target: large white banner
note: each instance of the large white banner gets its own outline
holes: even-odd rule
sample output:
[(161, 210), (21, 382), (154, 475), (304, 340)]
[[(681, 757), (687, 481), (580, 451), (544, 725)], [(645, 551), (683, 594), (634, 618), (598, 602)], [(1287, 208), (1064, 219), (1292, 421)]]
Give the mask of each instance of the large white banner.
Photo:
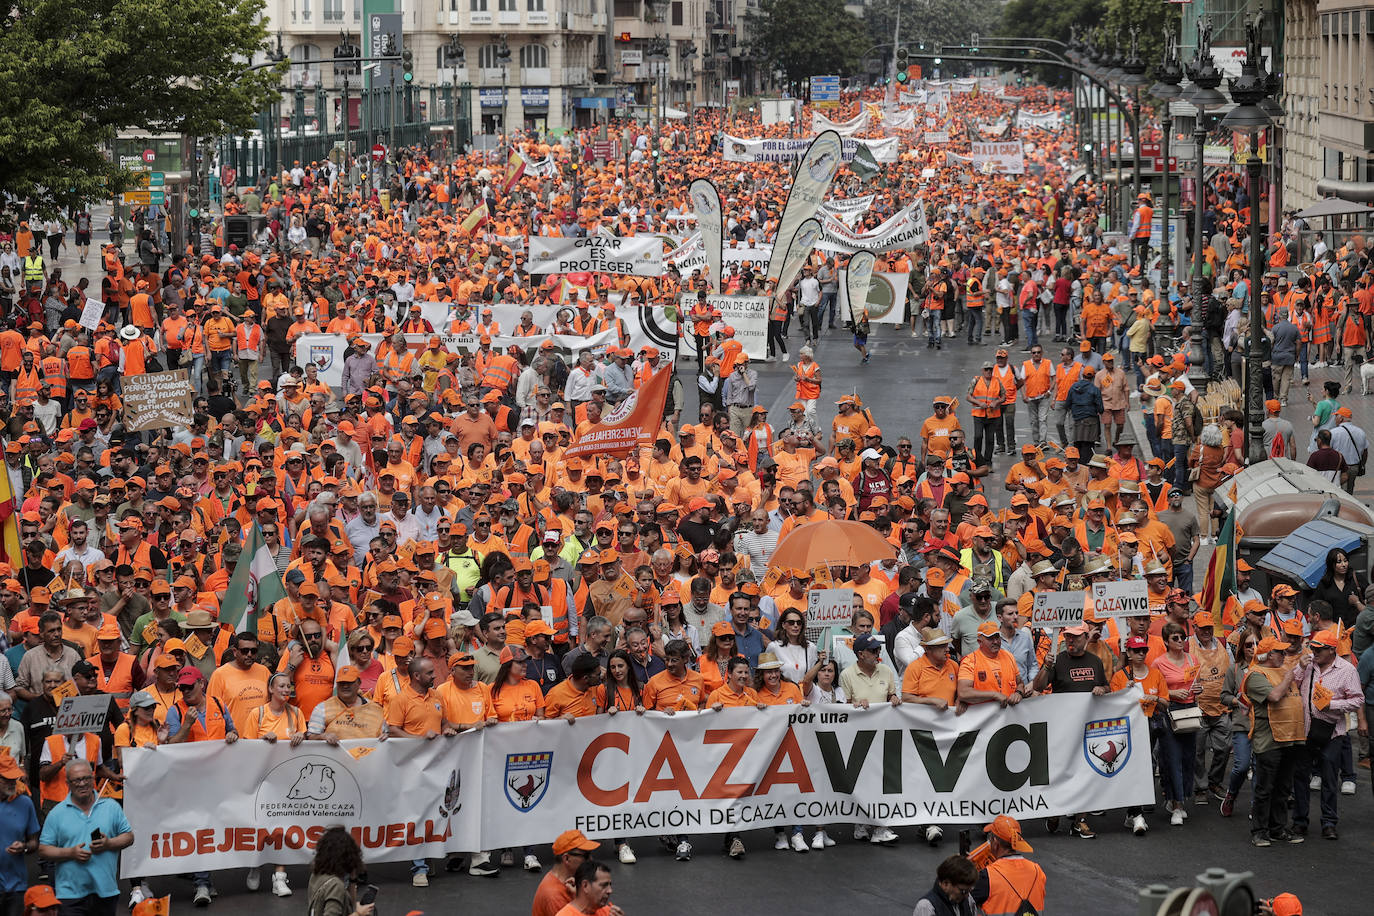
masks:
[(868, 210), (876, 196), (875, 193), (852, 198), (832, 199), (823, 203), (820, 212), (834, 217), (849, 225), (860, 215)]
[[(734, 339), (742, 345), (745, 353), (753, 360), (761, 360), (767, 356), (767, 328), (769, 301), (768, 297), (754, 296), (709, 295), (707, 300), (711, 307), (721, 311), (721, 322), (735, 329)], [(695, 357), (697, 353), (695, 335), (688, 334), (683, 336), (679, 346), (680, 356), (684, 359)]]
[[(910, 279), (907, 273), (875, 272), (871, 274), (865, 306), (868, 310), (870, 322), (876, 324), (901, 324), (904, 318), (904, 308)], [(838, 311), (845, 316), (850, 314), (850, 299), (849, 284), (840, 284), (838, 300)]]
[(870, 115), (867, 108), (861, 108), (859, 114), (846, 122), (833, 122), (817, 111), (813, 111), (812, 120), (812, 131), (818, 134), (826, 130), (832, 130), (844, 137), (848, 137), (868, 127)]
[(485, 745), (481, 788), (483, 849), (549, 842), (561, 830), (576, 828), (594, 837), (719, 833), (774, 826), (844, 822), (887, 825), (987, 823), (1000, 813), (1030, 819), (1151, 803), (1154, 797), (1148, 731), (1137, 694), (1124, 692), (1097, 698), (1085, 693), (1039, 697), (1008, 708), (982, 703), (960, 715), (919, 705), (773, 707), (763, 710), (732, 708), (719, 712), (631, 715), (528, 726), (502, 726), (482, 732)]
[(904, 110), (890, 111), (883, 114), (882, 119), (882, 126), (884, 130), (892, 132), (914, 130), (916, 109), (906, 109)]
[(1037, 113), (1024, 110), (1018, 110), (1016, 123), (1018, 128), (1033, 128), (1053, 131), (1061, 129), (1063, 124), (1062, 114), (1058, 112), (1049, 112)]
[[(812, 138), (742, 138), (725, 135), (723, 143), (723, 159), (728, 162), (789, 162), (804, 155), (812, 142)], [(851, 137), (844, 137), (841, 155), (845, 162), (852, 160), (860, 144), (865, 145), (878, 163), (896, 163), (899, 153), (899, 138), (868, 139)]]
[(231, 746), (207, 742), (125, 751), (126, 809), (136, 840), (121, 858), (124, 877), (310, 862), (315, 841), (328, 826), (343, 825), (358, 839), (367, 863), (440, 857), (448, 852), (542, 844), (573, 827), (594, 838), (716, 833), (795, 824), (836, 823), (978, 825), (1004, 813), (1024, 820), (1151, 803), (1154, 796), (1148, 728), (1135, 690), (1098, 697), (1079, 693), (1036, 697), (1006, 709), (979, 703), (960, 715), (919, 705), (824, 705), (619, 716), (507, 724), (449, 738), (348, 742), (336, 749), (315, 741), (299, 747), (245, 740)]
[[(673, 238), (669, 243), (677, 245), (665, 257), (665, 264), (676, 267), (684, 279), (689, 278), (692, 272), (709, 266), (705, 248), (698, 232), (679, 241)], [(772, 245), (763, 244), (757, 247), (740, 248), (736, 247), (726, 247), (721, 250), (722, 265), (731, 267), (747, 262), (757, 269), (765, 268), (771, 257)]]
[(327, 827), (343, 826), (352, 832), (368, 862), (403, 861), (477, 849), (481, 820), (480, 787), (483, 747), (477, 734), (450, 739), (395, 739), (382, 742), (346, 741), (339, 748), (313, 741), (294, 749), (287, 744), (243, 740), (229, 747), (218, 741), (124, 750), (125, 810), (136, 840), (121, 856), (122, 875), (128, 877), (277, 864), (304, 864), (312, 861), (315, 842)]
[(923, 201), (919, 199), (895, 214), (877, 227), (867, 232), (856, 232), (838, 218), (830, 214), (822, 214), (822, 239), (816, 244), (817, 249), (830, 252), (853, 253), (863, 250), (879, 252), (897, 249), (908, 249), (927, 242), (929, 234)]
[(532, 274), (557, 274), (579, 272), (595, 272), (655, 277), (663, 274), (663, 252), (661, 242), (654, 236), (642, 236), (626, 238), (599, 235), (577, 238), (531, 236), (529, 240), (530, 253), (527, 270)]
[(723, 212), (718, 191), (710, 179), (695, 179), (689, 187), (689, 194), (697, 220), (698, 230), (697, 237), (707, 268), (707, 282), (713, 292), (721, 293), (722, 262)]
[(975, 142), (971, 144), (972, 162), (975, 169), (986, 173), (1009, 174), (1020, 174), (1025, 172), (1023, 146), (1019, 140), (1009, 142)]

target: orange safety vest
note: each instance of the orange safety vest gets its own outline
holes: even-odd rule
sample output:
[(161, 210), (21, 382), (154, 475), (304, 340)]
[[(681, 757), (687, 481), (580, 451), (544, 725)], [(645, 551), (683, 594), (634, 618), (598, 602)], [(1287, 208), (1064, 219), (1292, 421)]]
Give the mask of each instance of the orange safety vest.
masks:
[(184, 699), (178, 699), (175, 704), (183, 720), (188, 716), (195, 716), (187, 739), (193, 742), (211, 740), (222, 740), (227, 736), (226, 719), (226, 711), (219, 699), (207, 697), (205, 721), (204, 726), (198, 718), (189, 708)]
[(117, 658), (112, 671), (108, 673), (104, 671), (98, 654), (87, 659), (97, 669), (97, 684), (100, 691), (116, 695), (115, 700), (120, 709), (128, 710), (129, 694), (133, 688), (133, 657), (122, 652)]
[[(975, 380), (972, 390), (972, 416), (979, 418), (996, 418), (1001, 416), (1001, 404), (1005, 399), (1005, 388), (995, 375), (992, 380), (986, 380), (981, 375)], [(999, 399), (993, 407), (982, 407), (980, 398), (994, 398)]]
[(41, 365), (43, 380), (51, 388), (51, 396), (56, 399), (64, 398), (67, 392), (67, 385), (66, 362), (61, 358), (54, 355), (43, 358)]
[(236, 328), (235, 334), (236, 344), (240, 359), (256, 359), (261, 350), (262, 330), (261, 326), (256, 323), (250, 326), (246, 323), (240, 323)]
[(39, 367), (35, 365), (29, 369), (20, 368), (14, 384), (14, 403), (16, 407), (31, 404), (36, 400), (41, 382), (39, 374)]
[(985, 305), (985, 289), (981, 281), (976, 277), (971, 277), (967, 284), (965, 301), (966, 307), (970, 309), (981, 308)]
[(504, 354), (498, 354), (490, 362), (481, 376), (480, 387), (492, 388), (503, 392), (508, 390), (513, 378), (513, 369), (516, 364), (514, 358)]
[(1153, 218), (1153, 207), (1143, 204), (1137, 208), (1136, 214), (1139, 218), (1139, 223), (1135, 233), (1134, 238), (1139, 239), (1147, 239), (1150, 237)]
[[(68, 787), (65, 775), (65, 765), (60, 765), (55, 775), (49, 779), (41, 780), (41, 801), (61, 802), (68, 797)], [(82, 758), (88, 761), (93, 769), (99, 766), (101, 745), (98, 735), (88, 732), (81, 735), (84, 740), (84, 748), (80, 750)], [(51, 735), (45, 741), (52, 762), (58, 762), (68, 751), (68, 735)]]
[(1010, 364), (1004, 367), (998, 367), (994, 362), (994, 378), (1003, 384), (1006, 394), (1003, 404), (1014, 404), (1017, 392), (1015, 370)]
[(85, 382), (94, 379), (95, 371), (90, 348), (83, 346), (77, 346), (70, 349), (67, 354), (67, 366), (68, 378), (73, 382)]

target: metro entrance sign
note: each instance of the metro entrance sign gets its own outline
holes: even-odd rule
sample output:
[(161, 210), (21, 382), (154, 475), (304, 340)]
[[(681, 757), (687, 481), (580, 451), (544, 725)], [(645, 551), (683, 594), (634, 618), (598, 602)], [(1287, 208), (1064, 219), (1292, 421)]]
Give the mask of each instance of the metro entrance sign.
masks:
[(387, 153), (387, 148), (381, 144), (375, 144), (372, 148), (371, 152), (372, 160), (375, 162), (380, 163), (384, 161)]

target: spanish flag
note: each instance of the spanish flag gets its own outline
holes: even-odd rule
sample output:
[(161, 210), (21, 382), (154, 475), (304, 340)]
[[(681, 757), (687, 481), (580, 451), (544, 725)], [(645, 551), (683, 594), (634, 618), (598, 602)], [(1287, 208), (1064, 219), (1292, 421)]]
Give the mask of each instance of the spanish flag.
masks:
[(1236, 549), (1237, 541), (1235, 509), (1231, 508), (1219, 534), (1212, 554), (1201, 594), (1200, 608), (1212, 614), (1215, 624), (1219, 628), (1222, 622), (1224, 605), (1235, 587)]
[(487, 222), (489, 213), (485, 202), (472, 210), (459, 226), (463, 234), (470, 236), (480, 227)]
[(4, 553), (0, 558), (16, 570), (24, 565), (19, 539), (18, 518), (20, 499), (13, 491), (8, 472), (0, 469), (0, 553)]
[(518, 183), (525, 171), (526, 163), (522, 156), (512, 147), (507, 160), (505, 174), (502, 185), (502, 193), (506, 195)]

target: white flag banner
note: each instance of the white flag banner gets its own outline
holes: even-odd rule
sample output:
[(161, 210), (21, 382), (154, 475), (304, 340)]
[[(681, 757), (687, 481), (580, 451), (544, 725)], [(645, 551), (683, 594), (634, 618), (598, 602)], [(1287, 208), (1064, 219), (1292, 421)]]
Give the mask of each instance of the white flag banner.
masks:
[(525, 167), (525, 174), (548, 178), (555, 177), (558, 173), (558, 166), (556, 161), (551, 157), (546, 156), (543, 159), (534, 161), (527, 161)]
[[(729, 162), (753, 163), (758, 162), (789, 162), (804, 155), (812, 142), (811, 138), (742, 138), (725, 135), (723, 141), (723, 160)], [(871, 139), (851, 137), (844, 137), (841, 156), (846, 163), (852, 160), (860, 144), (867, 146), (877, 163), (896, 163), (900, 150), (898, 137)]]
[[(684, 278), (689, 278), (692, 272), (707, 267), (707, 259), (698, 233), (679, 240), (674, 238), (668, 243), (676, 246), (665, 255), (665, 264), (676, 268)], [(726, 247), (721, 250), (722, 270), (747, 263), (755, 269), (765, 268), (771, 258), (772, 246), (767, 244), (761, 244), (755, 247)]]
[(438, 858), (449, 852), (479, 849), (483, 748), (479, 731), (449, 739), (424, 740), (344, 741), (338, 748), (316, 741), (299, 748), (247, 739), (227, 747), (221, 742), (195, 742), (149, 749), (129, 748), (123, 752), (125, 809), (136, 840), (120, 857), (124, 877), (171, 874), (273, 864), (307, 864), (313, 860), (315, 843), (326, 828), (340, 825), (352, 832), (368, 862)]
[(950, 136), (949, 132), (943, 130), (939, 131), (926, 129), (922, 134), (922, 141), (927, 144), (934, 145), (943, 145), (950, 143)]
[(979, 131), (984, 135), (999, 136), (1004, 134), (1010, 122), (1006, 117), (994, 122), (979, 122), (977, 126)]
[(972, 93), (978, 88), (979, 84), (977, 78), (960, 78), (949, 81), (949, 87), (952, 92), (962, 94)]
[(854, 220), (869, 209), (876, 195), (870, 194), (852, 198), (827, 200), (822, 206), (820, 212), (834, 217), (851, 226)]
[[(871, 274), (864, 308), (868, 309), (870, 322), (874, 324), (900, 324), (904, 320), (906, 299), (910, 278), (909, 274), (902, 272), (875, 272)], [(842, 314), (849, 314), (851, 301), (848, 283), (841, 285), (838, 292), (838, 308)]]
[(721, 293), (722, 260), (723, 212), (718, 191), (710, 179), (695, 179), (689, 187), (689, 195), (697, 221), (698, 229), (697, 237), (707, 266), (707, 281), (712, 291)]
[(842, 136), (847, 137), (868, 128), (870, 114), (867, 108), (863, 108), (854, 118), (843, 122), (834, 122), (818, 112), (813, 110), (812, 121), (812, 131), (818, 134), (827, 130), (832, 130)]
[(836, 217), (826, 214), (822, 222), (822, 238), (817, 244), (817, 249), (828, 252), (853, 253), (865, 249), (877, 252), (899, 249), (907, 249), (926, 242), (929, 236), (923, 201), (917, 200), (891, 217), (879, 226), (866, 232), (856, 232)]
[[(783, 256), (780, 263), (770, 263), (769, 276), (779, 281), (774, 293), (774, 298), (781, 299), (802, 263), (793, 254), (793, 244), (805, 224), (815, 217), (827, 194), (840, 165), (842, 140), (834, 131), (826, 131), (809, 143), (795, 172), (773, 243)], [(814, 237), (806, 246), (806, 255), (814, 243)], [(819, 236), (818, 224), (814, 235)]]
[(898, 101), (900, 105), (922, 105), (926, 104), (928, 96), (926, 89), (919, 89), (911, 92), (899, 91)]
[(873, 252), (864, 250), (855, 253), (849, 260), (844, 272), (844, 286), (846, 293), (847, 307), (842, 310), (843, 314), (848, 314), (851, 320), (855, 320), (860, 312), (867, 307), (867, 300), (876, 261), (876, 257)]
[(528, 271), (532, 274), (559, 274), (577, 272), (593, 272), (652, 277), (662, 276), (663, 271), (663, 250), (661, 241), (653, 236), (621, 237), (599, 235), (577, 238), (530, 236)]
[(924, 706), (878, 704), (864, 711), (845, 705), (725, 709), (719, 712), (660, 714), (506, 726), (482, 731), (485, 765), (477, 798), (482, 806), (481, 847), (487, 849), (546, 843), (564, 829), (577, 828), (593, 838), (716, 833), (794, 824), (848, 822), (894, 826), (918, 824), (981, 825), (1004, 813), (1023, 820), (1150, 803), (1153, 798), (1148, 728), (1136, 691), (1097, 697), (1081, 693), (1036, 697), (1004, 710), (997, 704), (977, 704), (961, 715)]
[(971, 143), (972, 163), (976, 170), (991, 174), (1021, 174), (1025, 172), (1023, 146), (1019, 140), (1009, 142), (975, 142)]

